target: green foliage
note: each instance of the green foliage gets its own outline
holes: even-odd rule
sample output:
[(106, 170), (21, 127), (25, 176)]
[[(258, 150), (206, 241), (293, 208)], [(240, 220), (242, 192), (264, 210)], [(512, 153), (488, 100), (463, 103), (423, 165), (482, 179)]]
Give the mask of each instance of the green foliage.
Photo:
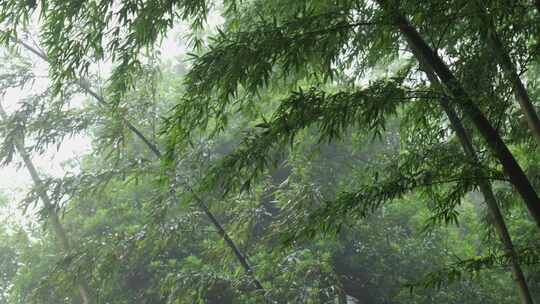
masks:
[[(288, 145), (294, 146), (294, 139), (297, 134), (313, 125), (320, 131), (319, 142), (342, 138), (348, 129), (354, 126), (360, 127), (379, 135), (384, 130), (387, 116), (396, 113), (396, 108), (402, 103), (408, 101), (406, 92), (397, 86), (394, 82), (380, 81), (363, 90), (349, 92), (345, 91), (329, 94), (321, 90), (313, 88), (305, 92), (301, 91), (293, 93), (290, 97), (282, 101), (270, 120), (258, 124), (253, 131), (248, 131), (235, 151), (224, 158), (219, 165), (212, 169), (210, 175), (214, 180), (210, 181), (211, 186), (220, 182), (225, 190), (229, 191), (244, 179), (243, 188), (248, 190), (250, 182), (264, 169), (268, 168), (271, 163), (271, 153)], [(223, 171), (231, 173), (223, 176)], [(276, 156), (273, 160), (280, 160)]]
[[(479, 181), (487, 181), (496, 193), (533, 295), (539, 297), (538, 230), (520, 204), (504, 172), (466, 118), (461, 119), (477, 153), (477, 161), (465, 153), (438, 102), (446, 92), (428, 82), (407, 45), (376, 1), (287, 0), (224, 1), (222, 8), (210, 1), (8, 1), (0, 7), (1, 42), (13, 46), (35, 21), (49, 65), (50, 86), (36, 93), (32, 63), (21, 54), (6, 51), (0, 78), (0, 91), (23, 88), (34, 90), (0, 123), (2, 165), (16, 164), (21, 154), (15, 144), (22, 144), (31, 157), (61, 147), (69, 137), (89, 136), (92, 150), (70, 165), (64, 177), (51, 177), (38, 171), (40, 181), (29, 190), (23, 202), (27, 217), (45, 229), (0, 228), (0, 300), (9, 303), (73, 303), (79, 301), (78, 289), (86, 284), (96, 303), (334, 303), (352, 296), (363, 303), (516, 303), (517, 296), (508, 273), (511, 257), (497, 241), (478, 192)], [(481, 20), (477, 2), (459, 1), (391, 1), (444, 59), (460, 83), (509, 146), (536, 188), (540, 185), (537, 150), (513, 100), (512, 88), (485, 42), (489, 31), (496, 30), (535, 101), (538, 96), (538, 14), (528, 2), (499, 0), (480, 3), (490, 15)], [(178, 22), (189, 22), (194, 47), (187, 67), (175, 62), (160, 63), (156, 47)], [(114, 67), (102, 96), (88, 89), (103, 84), (90, 73), (101, 61), (110, 61)], [(209, 32), (204, 23), (213, 10), (222, 10), (224, 21), (206, 42), (200, 39)], [(61, 246), (53, 215), (59, 215), (71, 246)], [(97, 99), (76, 103), (83, 93)], [(45, 193), (53, 207), (42, 206)], [(254, 288), (259, 281), (264, 290)]]

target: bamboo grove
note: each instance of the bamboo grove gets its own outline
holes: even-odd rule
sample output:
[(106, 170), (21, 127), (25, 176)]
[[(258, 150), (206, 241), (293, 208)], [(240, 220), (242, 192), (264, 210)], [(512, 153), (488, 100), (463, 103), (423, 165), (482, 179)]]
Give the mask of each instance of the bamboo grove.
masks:
[[(207, 303), (540, 303), (540, 120), (537, 113), (540, 96), (540, 1), (531, 0), (455, 0), (449, 1), (365, 0), (89, 0), (0, 0), (0, 135), (0, 164), (28, 176), (28, 185), (15, 189), (23, 198), (18, 200), (0, 185), (0, 303), (147, 303), (158, 304)], [(60, 175), (49, 172), (42, 159), (68, 149), (76, 140), (88, 143), (85, 152), (64, 161)], [(5, 173), (0, 183), (13, 178)], [(166, 42), (174, 38), (175, 48)]]

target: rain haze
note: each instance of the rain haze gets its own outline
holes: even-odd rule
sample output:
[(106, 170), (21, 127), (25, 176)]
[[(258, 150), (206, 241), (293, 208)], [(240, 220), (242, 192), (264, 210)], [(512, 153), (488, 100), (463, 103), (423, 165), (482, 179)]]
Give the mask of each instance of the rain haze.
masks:
[(486, 304), (540, 304), (540, 26), (540, 0), (503, 1), (323, 0), (121, 0), (8, 0), (0, 2), (0, 304)]

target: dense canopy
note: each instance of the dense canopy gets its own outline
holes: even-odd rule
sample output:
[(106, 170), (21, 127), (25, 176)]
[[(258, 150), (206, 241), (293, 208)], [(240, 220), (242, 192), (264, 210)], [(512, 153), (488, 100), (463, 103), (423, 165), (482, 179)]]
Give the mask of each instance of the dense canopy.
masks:
[[(540, 118), (540, 0), (454, 0), (450, 1), (370, 0), (148, 0), (144, 1), (6, 0), (0, 2), (0, 161), (6, 173), (0, 182), (0, 303), (141, 303), (164, 304), (195, 303), (525, 303), (540, 303)], [(22, 175), (29, 176), (15, 186), (5, 186)]]

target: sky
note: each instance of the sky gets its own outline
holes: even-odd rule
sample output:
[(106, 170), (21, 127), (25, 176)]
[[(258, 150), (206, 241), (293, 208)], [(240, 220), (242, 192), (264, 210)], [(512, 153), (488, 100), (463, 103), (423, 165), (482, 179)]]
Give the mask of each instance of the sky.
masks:
[[(32, 180), (25, 167), (20, 167), (13, 164), (0, 168), (0, 194), (8, 198), (8, 207), (0, 209), (0, 221), (8, 222), (7, 217), (10, 221), (27, 222), (35, 217), (30, 210), (25, 215), (21, 212), (20, 203), (32, 185)], [(54, 146), (41, 155), (32, 155), (32, 161), (41, 174), (56, 177), (61, 177), (65, 175), (69, 167), (64, 165), (68, 161), (77, 159), (89, 153), (91, 147), (89, 137), (82, 135), (78, 135), (64, 141), (58, 150)], [(32, 59), (33, 65), (33, 74), (42, 76), (34, 84), (23, 89), (11, 89), (0, 97), (0, 101), (5, 110), (9, 113), (15, 110), (23, 99), (33, 93), (40, 92), (48, 86), (49, 82), (46, 76), (48, 72), (48, 64), (36, 56), (21, 49), (21, 53)], [(179, 24), (172, 29), (161, 43), (160, 50), (162, 62), (178, 61), (186, 52), (186, 38), (184, 34), (187, 30), (187, 25)], [(101, 77), (106, 77), (111, 69), (111, 64), (106, 62), (98, 63), (94, 68)], [(208, 20), (208, 24), (211, 29), (223, 23), (223, 18), (215, 13), (210, 13)], [(87, 96), (77, 96), (70, 104), (75, 107), (80, 106)]]
[[(67, 160), (83, 154), (89, 149), (89, 142), (86, 138), (80, 137), (76, 137), (65, 141), (59, 150), (54, 149), (50, 149), (42, 155), (33, 155), (32, 159), (39, 171), (54, 176), (62, 176), (64, 172), (62, 164)], [(5, 194), (13, 201), (19, 201), (24, 197), (26, 192), (31, 185), (31, 180), (29, 175), (24, 167), (19, 167), (15, 163), (0, 168), (0, 193)], [(46, 77), (41, 77), (30, 86), (20, 89), (9, 89), (4, 95), (0, 97), (0, 101), (6, 112), (10, 113), (17, 109), (22, 101), (31, 94), (40, 92), (47, 87), (48, 81)], [(32, 56), (33, 62), (33, 73), (36, 75), (47, 75), (47, 65), (42, 61)], [(16, 158), (17, 162), (21, 159)], [(25, 55), (27, 53), (21, 52)]]

